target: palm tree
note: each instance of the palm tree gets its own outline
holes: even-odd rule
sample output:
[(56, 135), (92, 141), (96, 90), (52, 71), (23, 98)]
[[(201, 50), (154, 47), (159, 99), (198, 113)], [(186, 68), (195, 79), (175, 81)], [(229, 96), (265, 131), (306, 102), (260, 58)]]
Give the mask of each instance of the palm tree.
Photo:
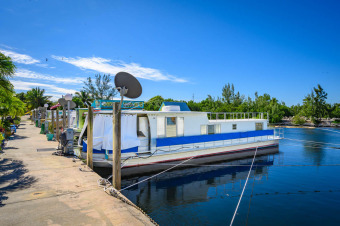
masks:
[(9, 81), (8, 79), (13, 76), (15, 72), (15, 68), (16, 68), (12, 61), (10, 57), (6, 56), (0, 52), (0, 88), (4, 89), (6, 91), (13, 92), (13, 86)]
[(32, 109), (37, 108), (42, 106), (46, 103), (48, 103), (51, 96), (44, 96), (45, 90), (38, 87), (37, 87), (27, 92), (27, 94), (26, 99), (28, 104), (31, 110)]
[(93, 99), (89, 93), (83, 90), (79, 91), (81, 92), (77, 92), (75, 93), (76, 97), (78, 97), (84, 105), (85, 106), (89, 106), (93, 100)]

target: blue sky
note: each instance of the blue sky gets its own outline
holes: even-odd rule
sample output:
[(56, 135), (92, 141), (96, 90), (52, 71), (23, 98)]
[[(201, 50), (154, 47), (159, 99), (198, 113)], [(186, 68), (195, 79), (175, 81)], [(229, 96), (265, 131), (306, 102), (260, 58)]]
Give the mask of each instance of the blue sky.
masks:
[(138, 77), (143, 87), (143, 93), (139, 100), (147, 100), (157, 94), (167, 98), (190, 100), (194, 97), (195, 101), (205, 99), (209, 94), (215, 97), (221, 96), (221, 90), (224, 84), (234, 83), (236, 89), (246, 96), (254, 97), (255, 90), (260, 94), (268, 93), (289, 105), (301, 103), (304, 96), (315, 86), (320, 83), (328, 93), (328, 102), (340, 102), (340, 9), (340, 1), (203, 1), (195, 0), (169, 1), (165, 0), (145, 1), (102, 1), (23, 0), (11, 1), (0, 0), (0, 51), (12, 57), (17, 66), (17, 72), (12, 81), (17, 91), (26, 91), (34, 87), (39, 86), (55, 99), (66, 93), (78, 91), (83, 87), (83, 80), (97, 73), (109, 73), (113, 75), (120, 71), (127, 71)]

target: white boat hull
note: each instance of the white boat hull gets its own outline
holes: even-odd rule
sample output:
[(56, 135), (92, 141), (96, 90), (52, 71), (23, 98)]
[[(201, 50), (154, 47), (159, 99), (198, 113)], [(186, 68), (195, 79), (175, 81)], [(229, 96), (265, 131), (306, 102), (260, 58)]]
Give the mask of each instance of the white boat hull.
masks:
[[(226, 146), (206, 148), (202, 149), (154, 155), (149, 157), (144, 156), (143, 158), (134, 158), (126, 160), (122, 159), (122, 175), (123, 177), (141, 174), (145, 174), (166, 169), (177, 164), (182, 162), (187, 159), (192, 158), (191, 160), (175, 168), (192, 166), (194, 164), (201, 164), (211, 162), (239, 159), (253, 156), (255, 152), (256, 148), (258, 148), (257, 155), (262, 155), (276, 153), (278, 152), (278, 146), (279, 140), (275, 139), (271, 140)], [(103, 154), (93, 154), (94, 164), (95, 167), (112, 167), (112, 161), (106, 160)], [(86, 159), (86, 153), (82, 152), (82, 157)]]

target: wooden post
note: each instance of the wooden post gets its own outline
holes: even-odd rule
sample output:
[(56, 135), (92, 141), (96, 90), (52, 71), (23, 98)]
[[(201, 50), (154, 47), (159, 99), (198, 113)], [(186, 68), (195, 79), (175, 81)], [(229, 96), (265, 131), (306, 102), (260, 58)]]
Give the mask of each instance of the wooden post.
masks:
[(62, 124), (63, 122), (62, 126), (63, 128), (63, 132), (66, 128), (66, 111), (64, 107), (63, 108), (63, 119)]
[(51, 117), (52, 129), (52, 134), (54, 134), (54, 122), (55, 124), (54, 119), (54, 114), (55, 110), (51, 110), (51, 115), (52, 113)]
[(60, 129), (59, 124), (59, 110), (56, 110), (56, 138), (59, 143), (59, 127)]
[(120, 103), (116, 102), (115, 102), (113, 106), (113, 155), (112, 176), (112, 186), (118, 190), (122, 189), (121, 188), (121, 112), (119, 108)]
[(91, 106), (89, 106), (88, 109), (88, 117), (87, 134), (87, 164), (92, 170), (93, 168), (93, 110)]

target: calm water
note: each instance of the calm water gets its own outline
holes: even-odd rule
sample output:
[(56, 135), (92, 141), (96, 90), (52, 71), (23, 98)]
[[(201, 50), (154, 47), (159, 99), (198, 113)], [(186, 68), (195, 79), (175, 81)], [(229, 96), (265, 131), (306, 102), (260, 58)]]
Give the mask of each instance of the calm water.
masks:
[[(257, 157), (235, 220), (233, 225), (340, 225), (340, 145), (329, 144), (325, 145), (313, 145), (309, 142), (284, 140), (280, 142), (280, 153), (274, 155)], [(161, 225), (229, 225), (246, 179), (252, 159), (246, 159), (230, 162), (218, 163), (214, 165), (183, 169), (165, 173), (149, 181), (142, 183), (123, 192), (127, 197), (144, 210), (157, 222)], [(330, 129), (338, 132), (338, 133), (317, 129), (285, 129), (285, 138), (340, 144), (340, 130)], [(145, 178), (123, 180), (123, 186), (127, 186)], [(237, 166), (226, 166), (233, 164)]]

